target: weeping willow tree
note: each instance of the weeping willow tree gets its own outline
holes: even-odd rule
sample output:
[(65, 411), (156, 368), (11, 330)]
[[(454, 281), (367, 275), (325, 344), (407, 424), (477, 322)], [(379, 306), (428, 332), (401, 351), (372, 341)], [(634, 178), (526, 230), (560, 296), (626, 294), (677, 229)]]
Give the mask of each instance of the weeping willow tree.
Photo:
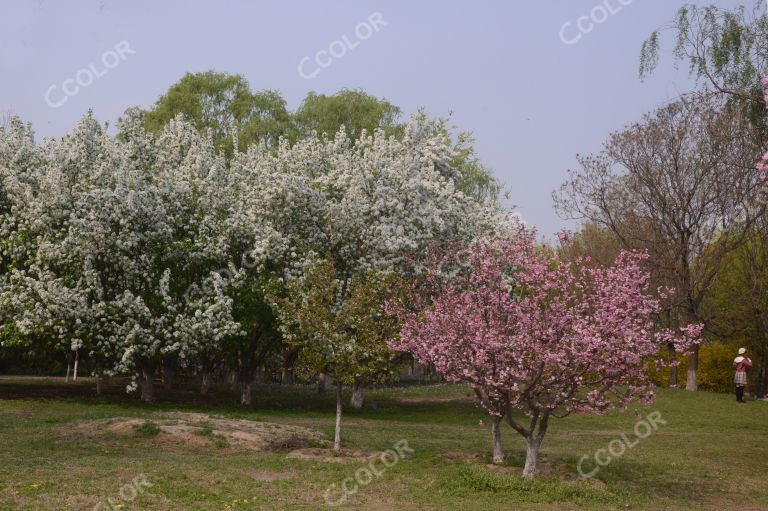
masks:
[(751, 10), (743, 6), (731, 10), (712, 5), (706, 6), (686, 5), (680, 8), (675, 19), (661, 29), (654, 31), (642, 45), (640, 59), (640, 78), (645, 78), (654, 72), (659, 62), (661, 34), (672, 32), (677, 35), (673, 55), (676, 64), (684, 63), (688, 65), (691, 76), (709, 91), (725, 95), (730, 106), (739, 108), (755, 127), (755, 133), (761, 142), (768, 141), (768, 112), (765, 107), (761, 79), (768, 74), (768, 17), (765, 0), (758, 0)]

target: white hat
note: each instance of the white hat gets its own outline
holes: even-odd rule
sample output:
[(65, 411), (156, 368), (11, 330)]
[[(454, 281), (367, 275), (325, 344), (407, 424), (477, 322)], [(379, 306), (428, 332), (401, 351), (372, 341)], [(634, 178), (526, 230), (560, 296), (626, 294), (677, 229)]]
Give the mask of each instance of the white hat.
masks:
[(743, 348), (743, 347), (739, 349), (738, 352), (739, 355), (742, 355), (746, 353), (746, 348)]

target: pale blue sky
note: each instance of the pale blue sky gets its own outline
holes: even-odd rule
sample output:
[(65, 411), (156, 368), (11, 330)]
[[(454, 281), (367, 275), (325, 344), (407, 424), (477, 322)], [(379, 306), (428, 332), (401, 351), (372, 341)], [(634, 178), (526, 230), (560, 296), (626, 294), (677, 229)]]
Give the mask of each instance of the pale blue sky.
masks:
[[(421, 105), (441, 116), (452, 109), (456, 124), (475, 133), (480, 157), (508, 186), (514, 203), (525, 220), (548, 236), (566, 224), (555, 215), (550, 196), (575, 164), (575, 154), (597, 151), (608, 134), (691, 87), (686, 72), (674, 70), (669, 53), (673, 34), (666, 34), (660, 71), (642, 84), (637, 77), (640, 44), (652, 31), (668, 22), (683, 2), (679, 0), (632, 0), (355, 1), (116, 1), (0, 0), (0, 111), (10, 109), (32, 123), (39, 136), (60, 136), (71, 128), (90, 106), (101, 121), (112, 121), (131, 105), (149, 106), (187, 71), (217, 70), (245, 75), (253, 89), (279, 89), (293, 110), (309, 90), (330, 94), (341, 88), (361, 88), (371, 94), (385, 97), (409, 113)], [(61, 88), (91, 63), (99, 76), (54, 109), (46, 103), (45, 92), (54, 85), (48, 101), (55, 104), (66, 98)], [(338, 56), (345, 51), (336, 42), (345, 36), (354, 47), (322, 69), (313, 61), (318, 51), (332, 49)], [(559, 33), (568, 21), (563, 37), (571, 41), (580, 34), (576, 21), (591, 12), (600, 21), (575, 44), (564, 44)], [(132, 52), (110, 70), (101, 58), (123, 40)], [(354, 28), (377, 12), (383, 20), (369, 38), (366, 27)], [(313, 79), (302, 78), (297, 67), (306, 55), (304, 74), (320, 71)], [(723, 0), (716, 3), (730, 8), (743, 2)], [(78, 76), (83, 84), (93, 72), (83, 72)], [(103, 57), (113, 66), (115, 55)], [(321, 54), (320, 62), (327, 63), (328, 54)]]

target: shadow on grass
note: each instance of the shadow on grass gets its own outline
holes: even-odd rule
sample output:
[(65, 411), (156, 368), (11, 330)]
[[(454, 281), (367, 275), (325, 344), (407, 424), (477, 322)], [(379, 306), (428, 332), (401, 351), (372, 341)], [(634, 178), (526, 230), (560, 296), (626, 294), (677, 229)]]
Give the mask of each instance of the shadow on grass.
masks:
[[(687, 500), (693, 502), (701, 499), (703, 495), (716, 494), (723, 490), (723, 486), (715, 481), (698, 477), (687, 476), (670, 466), (659, 463), (643, 462), (626, 458), (618, 458), (608, 465), (601, 468), (594, 478), (614, 490), (623, 489), (652, 498), (658, 497)], [(578, 458), (563, 459), (569, 471), (578, 474), (577, 466)], [(579, 477), (587, 481), (590, 477)]]
[[(217, 414), (254, 419), (254, 414), (275, 412), (285, 416), (322, 417), (335, 414), (335, 396), (331, 390), (319, 395), (315, 385), (292, 385), (262, 384), (253, 386), (253, 404), (249, 407), (239, 405), (239, 394), (225, 385), (217, 385), (206, 395), (201, 395), (196, 386), (190, 383), (182, 383), (170, 391), (157, 384), (155, 390), (155, 402), (143, 403), (136, 394), (127, 394), (125, 390), (128, 380), (115, 380), (100, 396), (96, 395), (94, 382), (88, 380), (66, 383), (58, 379), (40, 379), (28, 380), (5, 377), (0, 380), (0, 399), (11, 400), (73, 402), (84, 405), (111, 405), (134, 411), (181, 411)], [(425, 422), (429, 423), (456, 422), (457, 417), (472, 420), (479, 411), (468, 394), (460, 391), (449, 397), (426, 397), (420, 398), (395, 396), (393, 390), (398, 392), (404, 389), (418, 393), (419, 385), (405, 385), (381, 390), (371, 389), (367, 391), (365, 406), (359, 410), (346, 406), (350, 396), (347, 388), (344, 393), (345, 408), (344, 415), (349, 418), (360, 418), (406, 422)]]

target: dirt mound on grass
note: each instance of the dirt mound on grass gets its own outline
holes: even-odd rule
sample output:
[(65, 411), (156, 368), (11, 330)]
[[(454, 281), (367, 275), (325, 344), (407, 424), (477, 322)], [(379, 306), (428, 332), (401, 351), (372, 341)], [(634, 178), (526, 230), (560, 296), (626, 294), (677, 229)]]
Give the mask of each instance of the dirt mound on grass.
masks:
[(170, 413), (143, 418), (132, 418), (120, 417), (78, 423), (73, 431), (91, 437), (98, 436), (131, 436), (144, 437), (156, 442), (176, 443), (198, 447), (225, 448), (258, 451), (292, 449), (320, 445), (324, 443), (323, 436), (317, 431), (303, 427), (256, 421), (218, 417), (197, 413)]
[(365, 462), (376, 458), (382, 454), (379, 452), (367, 452), (345, 449), (337, 453), (330, 449), (318, 448), (300, 448), (292, 451), (287, 455), (288, 458), (295, 459), (335, 463), (358, 462)]

